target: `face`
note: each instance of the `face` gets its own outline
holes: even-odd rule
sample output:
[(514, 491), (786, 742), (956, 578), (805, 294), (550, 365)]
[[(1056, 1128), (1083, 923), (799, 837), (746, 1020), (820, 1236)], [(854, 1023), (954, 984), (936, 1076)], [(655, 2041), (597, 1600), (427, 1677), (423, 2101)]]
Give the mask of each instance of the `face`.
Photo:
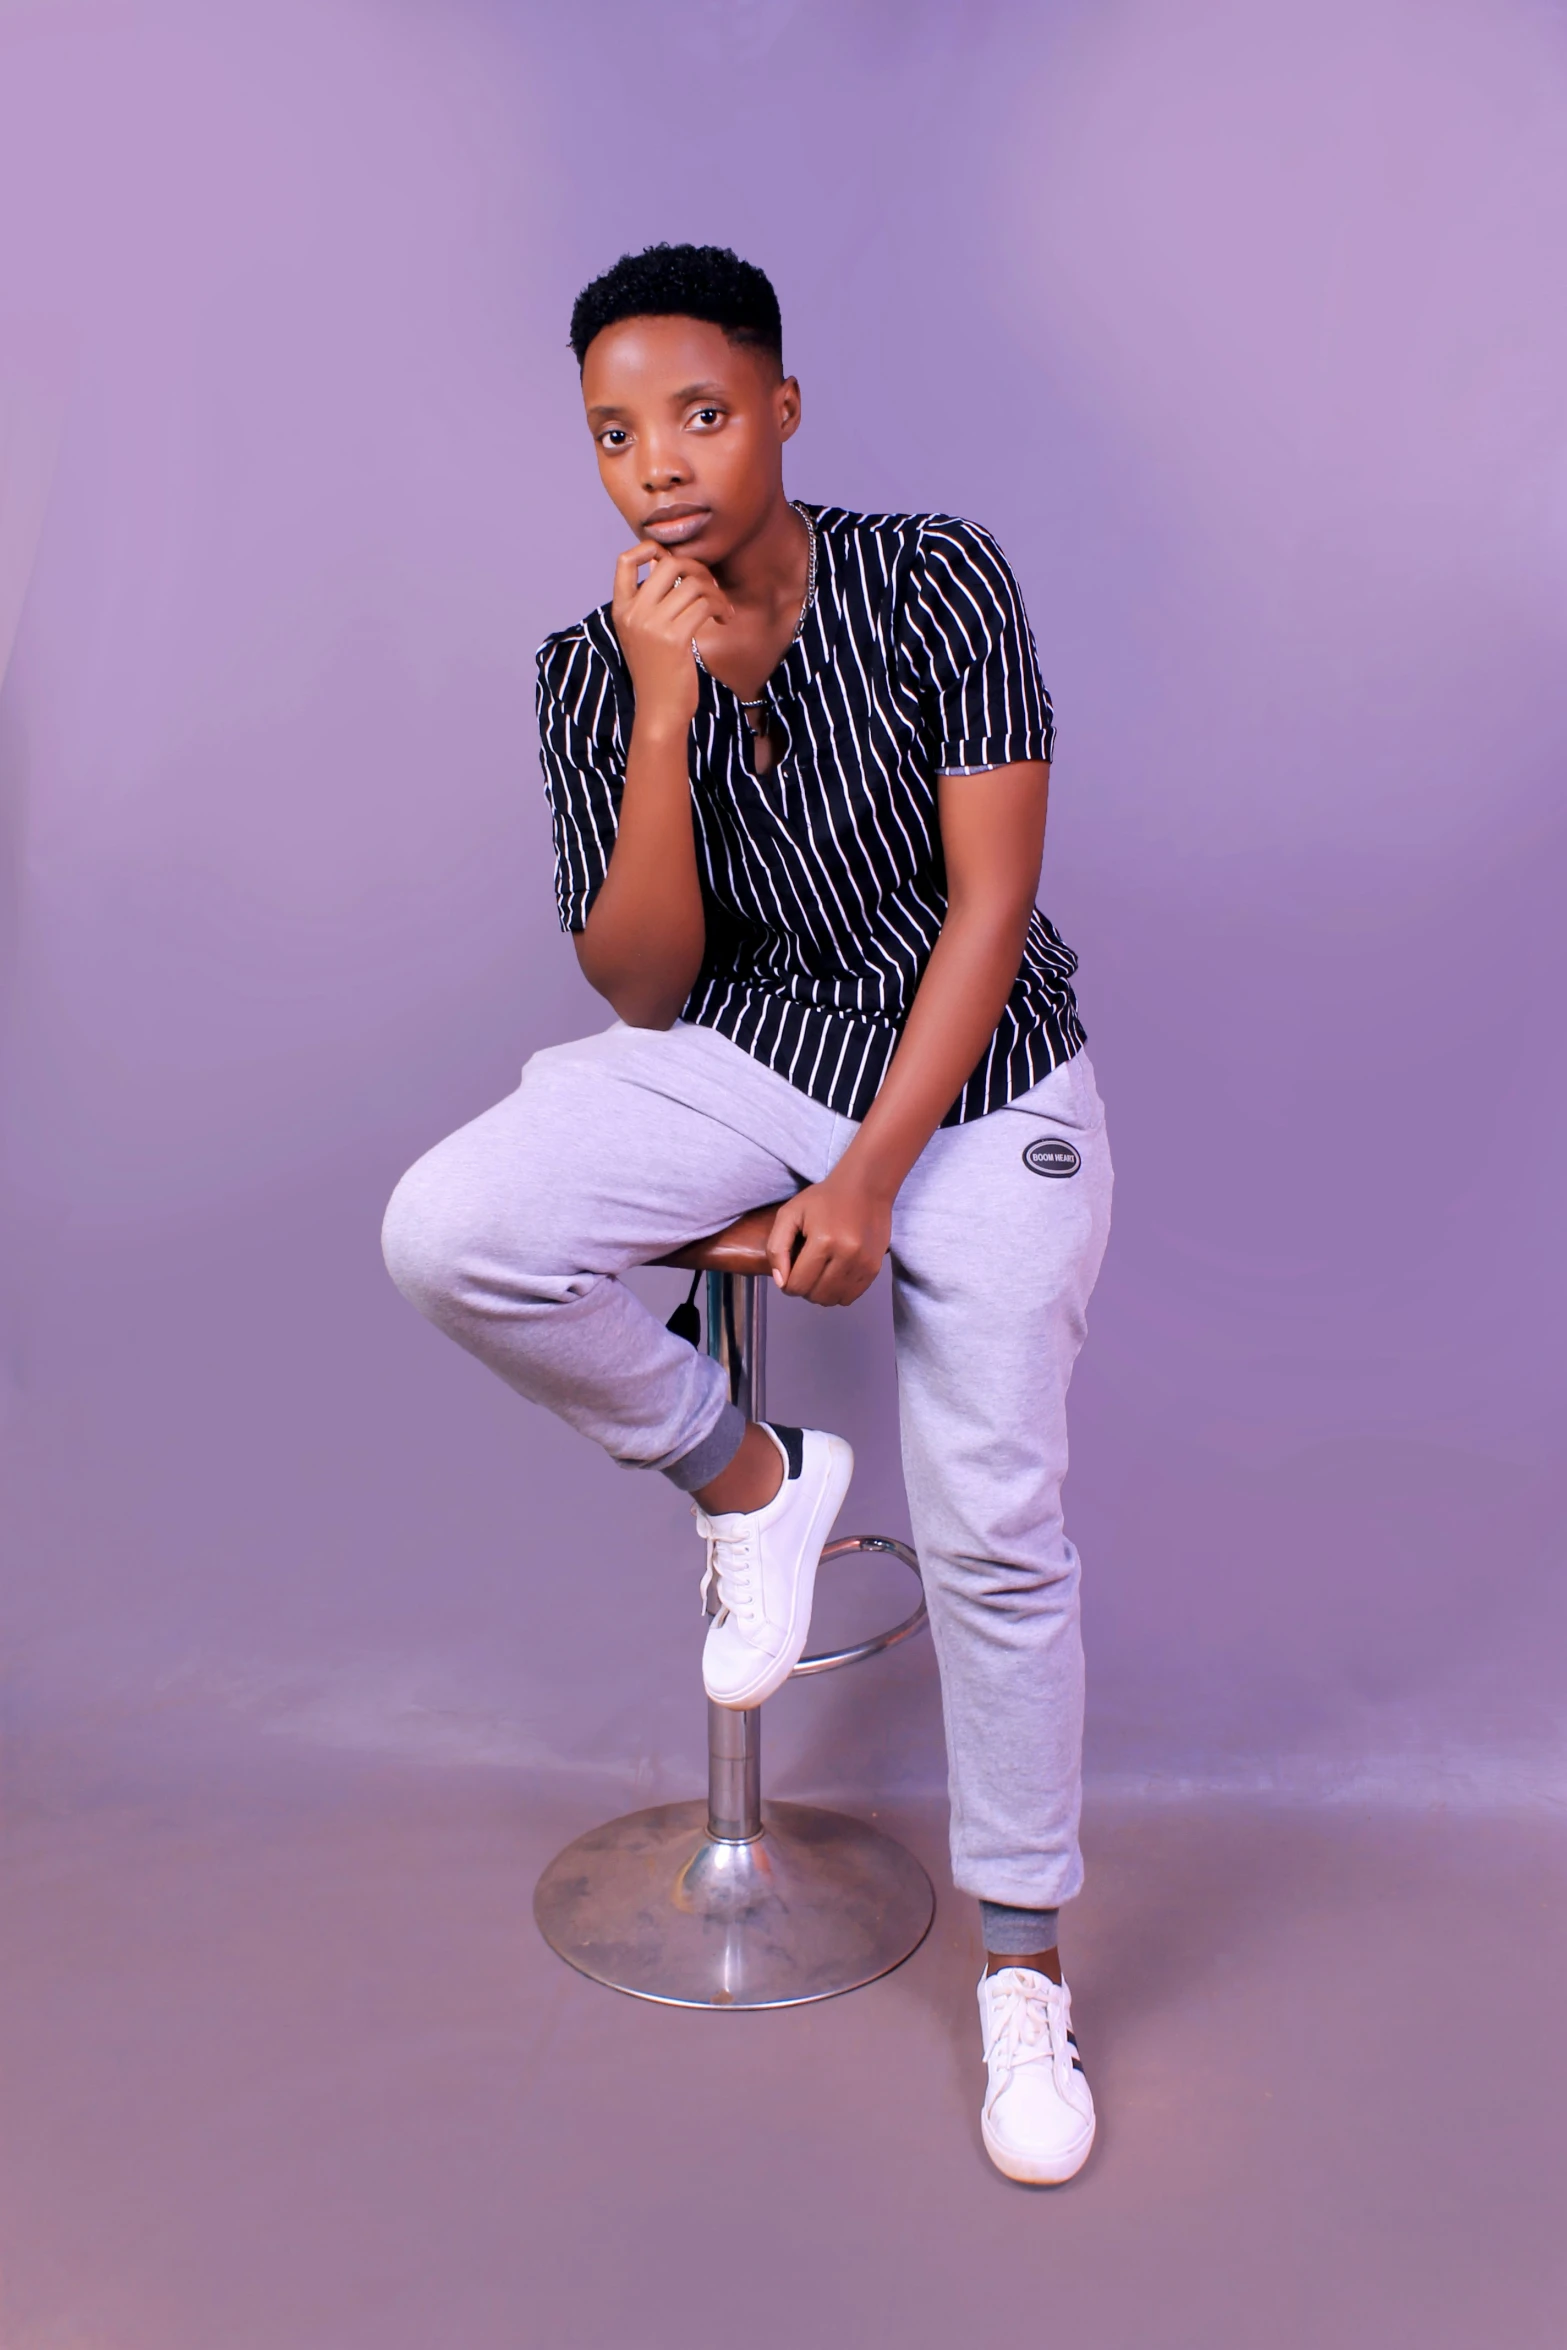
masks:
[(759, 529), (783, 499), (781, 449), (797, 427), (800, 410), (798, 385), (764, 352), (733, 344), (717, 326), (692, 318), (655, 316), (627, 319), (601, 331), (587, 348), (581, 384), (602, 480), (619, 512), (638, 537), (687, 548), (709, 566), (722, 562)]

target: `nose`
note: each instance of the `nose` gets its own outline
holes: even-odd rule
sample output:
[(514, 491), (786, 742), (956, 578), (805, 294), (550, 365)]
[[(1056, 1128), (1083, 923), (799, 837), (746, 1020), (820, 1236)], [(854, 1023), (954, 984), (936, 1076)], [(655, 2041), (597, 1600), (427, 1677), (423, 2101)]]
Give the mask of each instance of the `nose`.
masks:
[(650, 495), (666, 491), (690, 479), (689, 469), (682, 463), (677, 450), (655, 438), (650, 438), (644, 445), (644, 488)]

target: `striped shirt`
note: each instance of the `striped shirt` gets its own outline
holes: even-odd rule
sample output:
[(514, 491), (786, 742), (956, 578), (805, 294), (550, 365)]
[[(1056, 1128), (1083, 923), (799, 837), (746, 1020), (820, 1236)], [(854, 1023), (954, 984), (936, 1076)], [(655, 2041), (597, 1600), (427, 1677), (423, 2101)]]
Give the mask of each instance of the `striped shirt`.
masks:
[[(979, 525), (942, 515), (869, 515), (804, 506), (817, 531), (817, 588), (803, 627), (767, 684), (777, 763), (758, 774), (738, 696), (702, 670), (689, 754), (695, 841), (706, 912), (706, 956), (682, 1018), (717, 1030), (814, 1099), (850, 1119), (863, 1118), (883, 1079), (948, 908), (936, 793), (938, 776), (1051, 758), (1054, 726), (1019, 588), (995, 541)], [(580, 933), (609, 866), (635, 703), (607, 603), (540, 647), (538, 696), (543, 768), (552, 813), (561, 927)], [(1037, 908), (1031, 916), (1020, 971), (990, 1044), (942, 1123), (963, 1124), (1015, 1099), (1079, 1050), (1085, 1038), (1070, 983), (1077, 960)]]

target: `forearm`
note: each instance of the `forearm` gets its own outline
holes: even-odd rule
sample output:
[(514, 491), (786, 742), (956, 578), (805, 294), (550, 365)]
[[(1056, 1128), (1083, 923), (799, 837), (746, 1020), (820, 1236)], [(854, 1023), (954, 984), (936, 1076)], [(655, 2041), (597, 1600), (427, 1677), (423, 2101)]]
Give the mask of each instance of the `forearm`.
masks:
[(585, 977), (629, 1026), (668, 1028), (678, 1015), (700, 971), (705, 945), (705, 921), (693, 830), (687, 757), (688, 726), (655, 723), (639, 718), (633, 728), (616, 840), (606, 876), (575, 948)]
[(974, 776), (942, 775), (938, 795), (948, 892), (946, 916), (921, 979), (888, 1072), (854, 1140), (832, 1172), (779, 1206), (768, 1239), (769, 1264), (778, 1286), (823, 1305), (849, 1305), (869, 1287), (888, 1251), (895, 1199), (902, 1183), (985, 1053), (1021, 968), (1042, 857), (1049, 779), (1045, 761), (1018, 761)]
[(889, 1203), (978, 1063), (992, 1036), (1019, 973), (1032, 901), (1021, 903), (982, 902), (951, 907), (919, 986), (888, 1074), (841, 1166), (878, 1197)]

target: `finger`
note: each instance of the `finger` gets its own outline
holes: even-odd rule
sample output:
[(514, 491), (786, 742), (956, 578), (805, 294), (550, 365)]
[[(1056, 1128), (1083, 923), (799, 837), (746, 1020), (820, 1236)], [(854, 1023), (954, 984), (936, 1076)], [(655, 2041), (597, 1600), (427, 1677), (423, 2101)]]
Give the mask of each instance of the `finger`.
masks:
[(770, 1229), (766, 1250), (770, 1270), (775, 1283), (781, 1290), (785, 1287), (803, 1231), (804, 1213), (796, 1200), (783, 1202), (778, 1210)]
[(823, 1274), (810, 1291), (810, 1302), (823, 1307), (846, 1306), (853, 1303), (867, 1285), (863, 1279), (857, 1260), (832, 1258)]
[(649, 608), (657, 605), (673, 590), (680, 586), (685, 575), (675, 556), (669, 550), (658, 548), (639, 554), (639, 563), (646, 564), (646, 574), (634, 591), (638, 607)]
[[(682, 560), (678, 550), (670, 550), (649, 539), (626, 551), (617, 559), (614, 604), (622, 608), (634, 601), (639, 605), (655, 606), (686, 578), (697, 577), (709, 584), (715, 594), (722, 594), (709, 573), (692, 559)], [(636, 574), (645, 570), (646, 575), (639, 583)]]
[(684, 549), (659, 547), (657, 551), (660, 559), (670, 565), (676, 573), (685, 578), (701, 581), (716, 592), (720, 592), (715, 575), (700, 559), (692, 556)]
[(875, 1277), (874, 1270), (862, 1262), (845, 1269), (836, 1302), (844, 1306), (852, 1305), (869, 1289)]
[(709, 592), (700, 586), (681, 584), (674, 587), (658, 602), (647, 601), (645, 589), (626, 613), (617, 614), (617, 619), (634, 626), (646, 636), (653, 636), (668, 642), (688, 642), (715, 617)]
[(671, 628), (680, 617), (695, 610), (711, 592), (702, 583), (689, 580), (665, 569), (657, 574), (650, 574), (637, 594), (633, 609), (639, 618), (654, 627)]
[(651, 571), (638, 594), (650, 597), (660, 610), (688, 610), (693, 597), (705, 597), (711, 617), (722, 623), (733, 616), (733, 608), (728, 597), (705, 567), (692, 563), (681, 563), (676, 556), (665, 555), (663, 564), (656, 573)]
[(655, 541), (643, 540), (617, 558), (617, 571), (622, 567), (631, 570), (648, 569), (649, 576), (697, 578), (716, 588), (716, 579), (707, 566), (681, 548), (668, 548)]
[[(617, 620), (625, 620), (631, 613), (672, 619), (685, 615), (689, 629), (711, 622), (721, 628), (734, 617), (732, 602), (704, 567), (651, 544), (629, 551), (619, 559), (611, 609)], [(635, 569), (646, 559), (649, 573), (639, 586), (635, 579)], [(698, 611), (697, 598), (707, 599), (694, 623), (689, 616)]]
[(716, 576), (708, 565), (682, 547), (667, 548), (652, 542), (644, 542), (638, 561), (650, 561), (681, 577), (700, 581), (716, 592), (721, 593)]
[(802, 1297), (811, 1297), (826, 1274), (831, 1260), (831, 1243), (825, 1239), (807, 1234), (795, 1260), (787, 1280), (782, 1284), (785, 1294)]
[(617, 573), (624, 571), (634, 571), (670, 552), (655, 541), (645, 539), (622, 551), (616, 559)]
[(669, 552), (651, 541), (644, 541), (621, 553), (617, 559), (615, 569), (614, 601), (618, 603), (628, 599), (637, 592), (637, 571)]
[(655, 608), (659, 628), (667, 627), (671, 633), (689, 634), (709, 620), (722, 620), (723, 614), (714, 601), (716, 592), (698, 583), (682, 582), (672, 587)]

